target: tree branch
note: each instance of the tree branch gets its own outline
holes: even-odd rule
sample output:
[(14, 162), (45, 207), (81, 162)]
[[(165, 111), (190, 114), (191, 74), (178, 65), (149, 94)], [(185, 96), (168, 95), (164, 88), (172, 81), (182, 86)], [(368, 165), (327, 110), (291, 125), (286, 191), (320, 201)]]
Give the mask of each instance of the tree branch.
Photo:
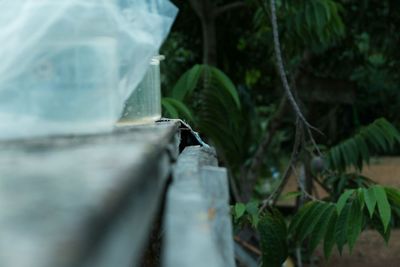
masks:
[(281, 101), (278, 110), (269, 124), (268, 129), (265, 135), (261, 141), (251, 161), (250, 167), (248, 168), (247, 172), (243, 171), (241, 177), (243, 184), (243, 193), (246, 200), (250, 199), (252, 189), (256, 180), (260, 169), (263, 162), (263, 158), (265, 154), (265, 152), (268, 148), (272, 141), (282, 121), (282, 118), (285, 112), (287, 104), (287, 99), (285, 95)]
[(241, 245), (252, 252), (258, 255), (259, 256), (263, 255), (262, 254), (262, 252), (257, 248), (250, 244), (245, 241), (244, 241), (237, 236), (234, 236), (234, 240)]
[[(278, 110), (272, 119), (269, 125), (269, 128), (266, 133), (259, 145), (257, 150), (246, 173), (242, 172), (243, 181), (249, 186), (253, 186), (263, 162), (262, 159), (272, 140), (282, 122), (283, 116), (284, 115), (288, 105), (286, 93), (280, 103)], [(304, 54), (300, 63), (297, 67), (293, 76), (291, 80), (291, 86), (294, 90), (296, 87), (296, 82), (299, 78), (300, 74), (300, 70), (305, 63), (309, 61), (309, 57)]]
[(275, 0), (270, 0), (271, 15), (271, 19), (273, 34), (274, 47), (275, 51), (276, 58), (276, 62), (283, 87), (291, 105), (298, 118), (307, 126), (311, 125), (307, 121), (300, 109), (291, 91), (288, 81), (283, 62), (281, 50), (277, 20), (276, 11), (276, 5)]
[[(310, 56), (308, 52), (304, 52), (301, 63), (297, 67), (295, 72), (291, 80), (291, 85), (289, 85), (288, 79), (283, 62), (280, 44), (277, 20), (276, 13), (275, 0), (270, 0), (271, 4), (271, 19), (273, 31), (274, 46), (276, 58), (276, 64), (284, 90), (286, 96), (295, 113), (298, 121), (296, 124), (299, 123), (303, 125), (302, 130), (303, 139), (306, 133), (318, 154), (322, 154), (321, 153), (312, 135), (311, 128), (319, 132), (319, 130), (310, 125), (304, 116), (297, 102), (296, 97), (292, 91), (296, 86), (296, 81), (299, 79), (300, 71), (305, 62), (309, 61)], [(258, 174), (260, 168), (262, 164), (262, 159), (274, 136), (280, 124), (281, 117), (286, 106), (287, 99), (285, 98), (283, 103), (284, 107), (279, 109), (275, 118), (273, 118), (269, 128), (265, 136), (261, 142), (253, 158), (250, 166), (247, 172), (243, 176), (244, 172), (243, 170), (241, 176), (244, 184), (244, 198), (249, 199), (251, 195), (251, 191)], [(266, 16), (270, 16), (262, 0), (259, 0), (260, 5)], [(287, 172), (290, 176), (291, 169), (289, 165)]]
[(201, 3), (201, 1), (197, 0), (189, 0), (189, 2), (193, 9), (197, 15), (198, 17), (202, 19), (203, 15), (203, 7)]
[(312, 129), (322, 134), (321, 132), (310, 124), (304, 116), (298, 104), (297, 103), (290, 87), (283, 62), (280, 43), (278, 26), (276, 12), (276, 5), (275, 0), (270, 0), (271, 17), (271, 21), (273, 33), (274, 48), (276, 57), (276, 62), (281, 79), (283, 87), (288, 98), (296, 115), (304, 125), (306, 127), (306, 131), (309, 136), (310, 140), (315, 148), (318, 154), (321, 155), (321, 153), (313, 137), (311, 130)]
[(280, 183), (266, 200), (263, 201), (263, 204), (260, 209), (259, 212), (260, 213), (268, 206), (272, 204), (273, 205), (274, 205), (284, 188), (288, 181), (292, 173), (293, 169), (296, 164), (297, 163), (299, 154), (301, 150), (302, 140), (304, 132), (302, 125), (302, 123), (300, 123), (299, 119), (297, 119), (296, 124), (296, 135), (292, 153), (291, 158), (283, 175)]
[[(308, 200), (316, 201), (320, 201), (312, 195), (312, 187), (310, 191), (305, 187), (308, 186), (303, 183), (305, 182), (300, 180), (300, 177), (296, 172), (295, 175), (297, 181), (298, 187), (303, 195), (301, 196), (302, 200), (302, 203), (304, 203), (304, 201), (310, 201)], [(308, 174), (304, 173), (303, 172), (305, 180), (307, 179), (307, 175)], [(304, 163), (302, 167), (303, 169), (304, 167)], [(305, 170), (303, 171), (305, 172)]]
[(238, 2), (234, 2), (229, 4), (227, 4), (218, 8), (217, 9), (214, 14), (215, 16), (216, 17), (217, 17), (222, 14), (231, 10), (234, 9), (246, 6), (247, 5), (243, 2), (239, 1)]

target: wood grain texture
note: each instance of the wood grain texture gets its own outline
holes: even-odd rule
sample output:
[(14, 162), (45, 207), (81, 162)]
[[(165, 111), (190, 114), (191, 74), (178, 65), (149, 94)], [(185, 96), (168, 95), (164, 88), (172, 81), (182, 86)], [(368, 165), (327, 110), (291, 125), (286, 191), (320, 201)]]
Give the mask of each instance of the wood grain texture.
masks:
[(148, 126), (118, 128), (112, 134), (56, 137), (30, 140), (19, 140), (0, 143), (0, 266), (5, 267), (121, 267), (132, 267), (138, 261), (146, 240), (152, 219), (161, 200), (160, 197), (171, 171), (171, 161), (177, 160), (179, 140), (179, 122), (167, 122)]
[(214, 151), (200, 147), (193, 146), (185, 149), (178, 159), (173, 176), (173, 181), (168, 192), (165, 219), (165, 245), (163, 259), (163, 267), (184, 267), (188, 266), (195, 267), (205, 266), (210, 267), (235, 267), (233, 251), (232, 229), (228, 202), (229, 196), (227, 175), (225, 169), (216, 167), (217, 163)]

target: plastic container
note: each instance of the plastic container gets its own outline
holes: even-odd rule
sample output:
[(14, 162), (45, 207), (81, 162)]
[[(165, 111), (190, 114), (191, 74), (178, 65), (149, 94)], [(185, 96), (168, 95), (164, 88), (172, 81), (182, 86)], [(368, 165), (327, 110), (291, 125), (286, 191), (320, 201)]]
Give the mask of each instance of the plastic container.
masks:
[(134, 89), (132, 94), (125, 103), (124, 111), (118, 125), (141, 124), (153, 123), (161, 118), (161, 92), (160, 69), (160, 61), (165, 58), (162, 56), (156, 56), (151, 59), (149, 68), (144, 78), (136, 89)]
[[(95, 38), (75, 42), (49, 43), (43, 46), (43, 53), (39, 55), (33, 64), (22, 73), (0, 90), (0, 114), (8, 113), (24, 114), (31, 117), (38, 123), (42, 121), (48, 121), (51, 128), (59, 121), (61, 127), (60, 131), (70, 128), (72, 131), (75, 126), (84, 132), (86, 127), (102, 128), (101, 125), (109, 125), (115, 118), (119, 111), (118, 98), (115, 88), (118, 83), (118, 71), (116, 49), (116, 41), (111, 38)], [(20, 93), (18, 97), (14, 97), (16, 92)], [(88, 122), (94, 122), (91, 126)], [(16, 108), (20, 109), (17, 113)]]
[[(10, 50), (15, 55), (9, 59), (12, 63), (10, 68), (1, 79), (0, 86), (0, 138), (10, 137), (16, 138), (40, 135), (74, 133), (92, 133), (110, 130), (121, 111), (121, 96), (118, 90), (119, 72), (118, 37), (116, 25), (110, 18), (103, 19), (107, 9), (102, 5), (93, 3), (84, 7), (74, 6), (68, 6), (65, 1), (57, 2), (41, 1), (30, 4), (27, 16), (34, 23), (39, 21), (38, 14), (51, 14), (56, 11), (63, 10), (64, 16), (59, 16), (42, 32), (37, 37), (27, 38), (26, 42)], [(77, 20), (71, 20), (68, 15), (74, 11)], [(28, 29), (21, 28), (20, 34)]]
[(134, 94), (136, 114), (144, 120), (159, 118), (161, 114), (159, 84), (159, 62), (155, 58), (151, 64), (153, 70), (149, 71), (145, 79), (149, 83), (158, 84), (158, 91), (145, 92), (145, 88), (154, 88), (148, 85), (138, 86), (146, 72), (149, 60), (158, 51), (172, 24), (177, 12), (176, 7), (167, 0), (5, 0), (0, 0), (0, 139), (28, 137), (42, 135), (92, 133), (112, 131), (121, 116), (125, 102), (136, 87), (142, 93)]

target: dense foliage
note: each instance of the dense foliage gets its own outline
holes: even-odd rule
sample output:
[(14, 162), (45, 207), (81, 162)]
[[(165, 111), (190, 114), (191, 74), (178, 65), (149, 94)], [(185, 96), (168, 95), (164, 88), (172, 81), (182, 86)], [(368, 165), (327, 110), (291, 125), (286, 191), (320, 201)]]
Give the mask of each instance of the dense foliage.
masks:
[[(363, 167), (376, 155), (390, 155), (399, 153), (400, 133), (396, 130), (400, 125), (399, 115), (400, 53), (397, 48), (400, 36), (395, 26), (400, 24), (399, 2), (394, 0), (276, 0), (281, 48), (284, 56), (284, 63), (298, 102), (310, 123), (325, 134), (313, 131), (316, 144), (303, 137), (300, 151), (296, 152), (298, 166), (306, 167), (306, 178), (312, 183), (300, 185), (301, 190), (296, 194), (299, 211), (284, 217), (274, 206), (277, 197), (281, 194), (280, 187), (286, 180), (284, 169), (294, 158), (289, 156), (296, 138), (295, 117), (285, 98), (275, 63), (270, 4), (270, 0), (249, 0), (241, 2), (200, 0), (176, 1), (181, 11), (172, 33), (161, 50), (168, 57), (163, 69), (164, 100), (163, 98), (164, 116), (181, 118), (189, 122), (211, 143), (217, 148), (222, 163), (229, 168), (232, 188), (236, 202), (232, 215), (238, 231), (250, 225), (258, 233), (264, 266), (278, 266), (298, 247), (306, 248), (303, 253), (309, 256), (321, 241), (327, 257), (336, 243), (340, 251), (346, 243), (352, 249), (361, 231), (374, 228), (387, 240), (390, 235), (390, 229), (398, 224), (400, 205), (400, 192), (396, 189), (378, 185), (372, 178), (361, 175)], [(315, 199), (311, 192), (313, 183), (320, 184), (329, 195), (323, 199)]]

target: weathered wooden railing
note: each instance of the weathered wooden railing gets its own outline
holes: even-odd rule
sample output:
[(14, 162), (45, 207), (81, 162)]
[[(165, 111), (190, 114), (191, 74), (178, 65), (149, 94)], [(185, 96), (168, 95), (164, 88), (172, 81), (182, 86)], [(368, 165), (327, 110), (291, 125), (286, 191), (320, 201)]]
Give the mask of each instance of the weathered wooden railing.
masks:
[(212, 149), (196, 146), (180, 147), (181, 125), (177, 120), (145, 126), (119, 128), (110, 134), (45, 138), (0, 142), (0, 267), (128, 267), (143, 266), (145, 250), (148, 246), (150, 233), (157, 218), (161, 218), (161, 228), (162, 241), (159, 266), (172, 267), (221, 266), (234, 267), (233, 245), (228, 206), (228, 187), (226, 170), (217, 167), (215, 153)]

